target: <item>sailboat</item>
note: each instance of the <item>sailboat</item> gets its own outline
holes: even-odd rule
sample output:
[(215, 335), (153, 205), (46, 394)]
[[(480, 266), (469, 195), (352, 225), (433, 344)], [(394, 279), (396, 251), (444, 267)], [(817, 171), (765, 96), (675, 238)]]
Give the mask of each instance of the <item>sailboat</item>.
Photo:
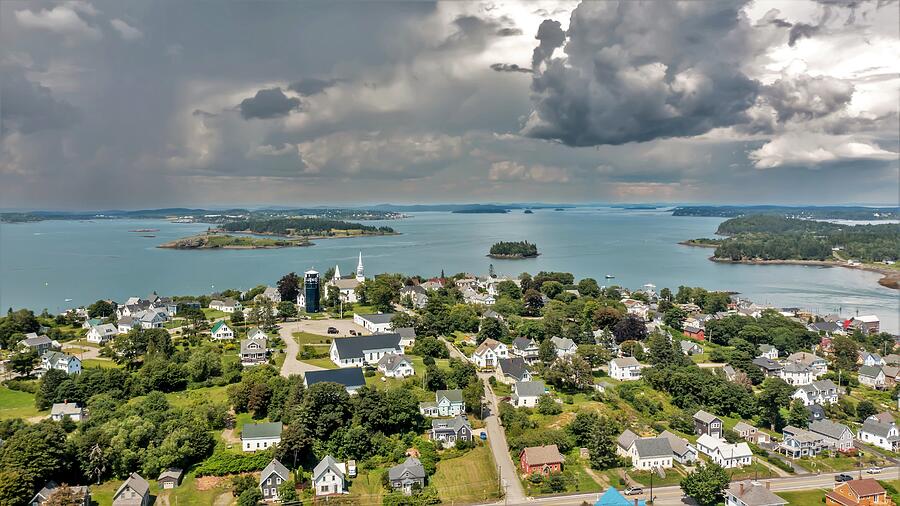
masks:
[(611, 279), (615, 278), (615, 276), (610, 274), (606, 274), (605, 277), (607, 279)]

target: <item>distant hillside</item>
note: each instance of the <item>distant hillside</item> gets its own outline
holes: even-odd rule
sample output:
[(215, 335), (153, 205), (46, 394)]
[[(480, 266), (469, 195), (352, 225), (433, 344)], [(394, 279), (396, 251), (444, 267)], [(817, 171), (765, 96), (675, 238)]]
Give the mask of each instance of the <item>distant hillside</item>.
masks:
[(883, 220), (900, 219), (900, 207), (831, 206), (789, 206), (759, 205), (757, 206), (684, 206), (676, 207), (673, 211), (673, 216), (716, 217), (723, 217), (727, 218), (762, 214), (782, 216), (786, 217), (828, 220)]

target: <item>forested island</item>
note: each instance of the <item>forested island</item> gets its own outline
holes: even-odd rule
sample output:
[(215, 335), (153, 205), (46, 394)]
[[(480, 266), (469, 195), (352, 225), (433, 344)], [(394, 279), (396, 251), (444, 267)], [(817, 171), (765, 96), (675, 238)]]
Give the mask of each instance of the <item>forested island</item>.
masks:
[(836, 265), (863, 269), (881, 273), (885, 276), (879, 281), (882, 285), (892, 288), (900, 287), (900, 273), (895, 264), (900, 254), (900, 224), (857, 225), (853, 226), (764, 214), (732, 218), (721, 223), (716, 231), (717, 235), (725, 236), (725, 239), (694, 239), (681, 244), (716, 248), (711, 260), (723, 262), (750, 263), (796, 263), (814, 265)]
[(305, 239), (281, 239), (240, 236), (235, 236), (224, 234), (209, 233), (180, 239), (159, 245), (158, 248), (179, 249), (272, 249), (290, 247), (309, 246), (313, 244)]
[(726, 218), (765, 214), (785, 217), (827, 220), (891, 220), (900, 219), (900, 208), (896, 207), (833, 206), (804, 206), (800, 207), (767, 205), (759, 205), (757, 206), (684, 206), (676, 207), (673, 211), (673, 216), (706, 217), (722, 217)]
[(240, 232), (289, 237), (322, 238), (368, 235), (392, 235), (396, 234), (393, 228), (385, 226), (377, 227), (339, 220), (303, 217), (299, 218), (246, 219), (229, 221), (220, 226), (221, 230), (228, 232)]
[(532, 258), (539, 255), (536, 245), (528, 242), (529, 241), (507, 242), (502, 241), (492, 245), (488, 256), (492, 258), (509, 259), (517, 259)]
[(394, 211), (384, 210), (329, 208), (258, 209), (254, 210), (239, 208), (213, 210), (193, 208), (164, 208), (160, 209), (130, 210), (76, 211), (37, 211), (0, 213), (0, 223), (23, 223), (50, 220), (98, 220), (121, 219), (159, 219), (176, 220), (182, 222), (223, 223), (237, 219), (257, 219), (303, 217), (339, 220), (382, 220), (404, 218), (403, 214)]

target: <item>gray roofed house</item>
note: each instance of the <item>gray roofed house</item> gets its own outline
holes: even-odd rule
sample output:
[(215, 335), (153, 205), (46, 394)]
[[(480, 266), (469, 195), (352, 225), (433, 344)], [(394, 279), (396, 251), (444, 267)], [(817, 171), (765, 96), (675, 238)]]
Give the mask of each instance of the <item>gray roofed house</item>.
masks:
[(246, 452), (251, 452), (265, 449), (276, 445), (280, 442), (283, 429), (283, 422), (266, 422), (268, 423), (244, 424), (241, 433), (242, 449)]
[(697, 449), (685, 439), (667, 430), (658, 435), (660, 436), (658, 437), (667, 439), (672, 450), (672, 453), (676, 461), (683, 464), (689, 464), (697, 459)]
[(49, 350), (53, 345), (53, 340), (45, 335), (37, 335), (33, 333), (29, 333), (24, 340), (19, 341), (19, 346), (23, 346), (35, 350), (39, 355)]
[(178, 468), (168, 468), (161, 473), (158, 478), (157, 481), (159, 488), (164, 489), (171, 489), (176, 487), (180, 484), (183, 474), (183, 470)]
[(778, 349), (774, 346), (768, 344), (762, 343), (764, 344), (759, 344), (758, 348), (759, 356), (774, 360), (778, 358), (779, 354)]
[(723, 433), (724, 428), (722, 420), (718, 417), (702, 410), (698, 410), (693, 417), (694, 425), (696, 434), (700, 435), (707, 434), (712, 437), (717, 438), (721, 438)]
[(290, 474), (288, 469), (275, 458), (262, 471), (260, 477), (259, 486), (265, 500), (278, 500), (278, 489), (282, 484), (290, 479)]
[(333, 362), (340, 367), (360, 367), (367, 364), (376, 364), (385, 353), (403, 354), (403, 350), (400, 344), (402, 337), (396, 333), (386, 333), (355, 337), (334, 339), (330, 349), (330, 357)]
[(696, 342), (685, 340), (679, 342), (682, 353), (689, 356), (697, 354), (702, 353), (702, 349)]
[(652, 458), (672, 456), (673, 450), (667, 438), (659, 437), (654, 438), (639, 438), (634, 441), (635, 449), (640, 458)]
[(414, 327), (402, 327), (394, 329), (397, 334), (401, 336), (400, 342), (400, 346), (404, 348), (408, 348), (413, 346), (417, 337), (416, 332)]
[(752, 360), (752, 364), (760, 368), (766, 376), (778, 376), (783, 368), (782, 364), (773, 360), (763, 357), (757, 357)]
[(639, 438), (635, 433), (628, 429), (626, 429), (617, 439), (617, 443), (619, 448), (623, 451), (627, 451), (631, 446), (635, 439)]
[(577, 344), (573, 340), (568, 338), (552, 337), (550, 340), (554, 345), (558, 356), (574, 355), (577, 351)]
[(513, 386), (511, 400), (511, 404), (516, 407), (534, 407), (537, 403), (538, 399), (546, 393), (545, 385), (543, 381), (518, 381)]
[(312, 477), (315, 489), (315, 494), (318, 496), (323, 495), (340, 494), (344, 492), (346, 469), (344, 464), (337, 462), (331, 455), (327, 455), (314, 468)]
[(462, 415), (465, 411), (465, 403), (460, 389), (454, 389), (450, 390), (437, 390), (435, 393), (435, 402), (421, 402), (419, 405), (421, 414), (428, 417), (451, 416)]
[(390, 353), (383, 356), (378, 363), (378, 370), (382, 372), (386, 377), (406, 377), (414, 375), (415, 372), (411, 361), (404, 355), (399, 355)]
[(900, 354), (896, 354), (893, 353), (886, 355), (883, 357), (886, 364), (889, 365), (900, 365)]
[(409, 495), (415, 490), (423, 488), (425, 484), (426, 473), (424, 467), (418, 459), (413, 457), (408, 457), (404, 462), (390, 468), (388, 472), (388, 477), (392, 488), (402, 490), (404, 494)]
[(365, 385), (365, 378), (361, 368), (351, 367), (352, 368), (334, 369), (330, 369), (314, 371), (308, 371), (304, 373), (304, 381), (307, 388), (317, 383), (332, 382), (343, 385), (348, 392), (352, 394), (361, 387)]
[(817, 420), (809, 424), (808, 431), (824, 436), (826, 445), (838, 451), (849, 451), (853, 446), (853, 442), (854, 434), (846, 425), (828, 420)]
[(263, 338), (257, 338), (253, 339), (243, 339), (240, 343), (240, 357), (242, 365), (255, 365), (265, 363), (267, 359), (267, 339)]
[(510, 350), (513, 354), (524, 358), (527, 363), (532, 363), (538, 359), (539, 347), (535, 340), (522, 337), (518, 337), (514, 339)]
[(457, 440), (464, 440), (468, 441), (472, 439), (472, 428), (466, 419), (461, 416), (457, 416), (449, 419), (438, 419), (432, 420), (432, 428), (431, 432), (432, 440), (436, 441), (440, 441), (450, 446), (454, 445)]
[[(41, 506), (46, 502), (57, 492), (60, 487), (56, 482), (51, 480), (35, 494), (27, 506)], [(91, 503), (90, 492), (88, 486), (70, 486), (68, 487), (73, 493), (80, 506), (89, 506)], [(75, 503), (65, 503), (70, 506)]]
[(759, 482), (748, 480), (730, 483), (724, 493), (726, 501), (726, 504), (736, 506), (782, 506), (790, 503), (778, 496), (769, 490), (767, 482), (766, 486)]
[(504, 383), (510, 384), (519, 381), (530, 381), (532, 378), (532, 373), (524, 358), (516, 356), (508, 358), (500, 358), (497, 362), (497, 367), (494, 372), (497, 379)]
[(819, 333), (829, 334), (842, 331), (844, 329), (835, 322), (824, 321), (820, 322), (815, 322), (808, 325), (808, 330)]
[(112, 506), (145, 506), (149, 504), (151, 499), (149, 491), (150, 489), (149, 483), (137, 473), (132, 473), (126, 481), (122, 483), (113, 496)]
[(51, 408), (50, 414), (50, 418), (55, 421), (60, 421), (67, 416), (73, 421), (81, 421), (84, 416), (84, 409), (74, 402), (71, 403), (66, 401), (61, 403), (54, 403)]
[(871, 444), (884, 449), (892, 451), (897, 451), (900, 446), (900, 431), (894, 422), (881, 422), (874, 416), (866, 419), (858, 431), (857, 437), (860, 441)]

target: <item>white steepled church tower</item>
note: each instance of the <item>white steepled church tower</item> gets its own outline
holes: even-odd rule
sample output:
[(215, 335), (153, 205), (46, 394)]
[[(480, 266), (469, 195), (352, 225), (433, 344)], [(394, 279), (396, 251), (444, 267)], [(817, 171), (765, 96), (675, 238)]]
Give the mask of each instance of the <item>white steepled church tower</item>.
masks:
[(336, 280), (341, 279), (342, 275), (341, 277), (340, 269), (338, 264), (335, 265), (334, 273), (332, 279)]
[(363, 282), (365, 279), (364, 273), (364, 269), (361, 252), (360, 251), (359, 256), (358, 264), (356, 270), (356, 280), (359, 282)]

